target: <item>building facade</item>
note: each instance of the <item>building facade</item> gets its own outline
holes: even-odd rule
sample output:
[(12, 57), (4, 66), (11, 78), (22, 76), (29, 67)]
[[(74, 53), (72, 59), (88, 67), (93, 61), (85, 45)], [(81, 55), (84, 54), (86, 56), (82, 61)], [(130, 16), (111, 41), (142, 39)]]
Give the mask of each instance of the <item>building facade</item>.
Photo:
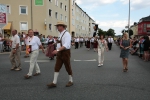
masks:
[(146, 17), (145, 17), (141, 19), (140, 20), (138, 24), (138, 35), (150, 35), (150, 16)]
[(138, 24), (135, 24), (130, 27), (130, 28), (133, 32), (132, 39), (133, 37), (138, 35)]
[[(58, 36), (59, 33), (54, 25), (59, 21), (61, 21), (65, 22), (66, 25), (67, 23), (67, 29), (71, 34), (73, 37), (76, 36), (90, 36), (87, 34), (92, 34), (91, 31), (92, 28), (88, 28), (91, 27), (88, 25), (94, 22), (94, 20), (87, 15), (75, 2), (75, 0), (15, 0), (15, 3), (14, 0), (1, 0), (1, 2), (0, 3), (3, 4), (7, 5), (8, 19), (8, 23), (3, 29), (5, 34), (10, 34), (12, 29), (17, 29), (19, 33), (20, 32), (26, 32), (27, 34), (28, 29), (32, 29), (36, 32), (40, 34), (46, 35), (46, 36), (50, 35), (54, 36)], [(79, 12), (77, 12), (76, 8), (78, 8), (78, 11), (81, 11)]]
[(93, 24), (91, 24), (96, 22), (90, 17), (89, 16), (86, 12), (81, 9), (83, 8), (80, 8), (76, 3), (75, 5), (75, 17), (76, 15), (75, 22), (75, 28), (76, 36), (78, 37), (82, 36), (80, 37), (91, 37), (94, 31), (93, 26)]

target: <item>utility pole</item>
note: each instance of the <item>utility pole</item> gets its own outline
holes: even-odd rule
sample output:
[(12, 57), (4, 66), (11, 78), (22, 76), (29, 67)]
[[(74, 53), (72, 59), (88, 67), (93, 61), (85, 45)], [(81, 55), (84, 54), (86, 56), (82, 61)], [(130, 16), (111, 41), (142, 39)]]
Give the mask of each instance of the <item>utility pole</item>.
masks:
[(130, 0), (129, 1), (129, 10), (128, 23), (128, 33), (129, 35), (130, 25)]

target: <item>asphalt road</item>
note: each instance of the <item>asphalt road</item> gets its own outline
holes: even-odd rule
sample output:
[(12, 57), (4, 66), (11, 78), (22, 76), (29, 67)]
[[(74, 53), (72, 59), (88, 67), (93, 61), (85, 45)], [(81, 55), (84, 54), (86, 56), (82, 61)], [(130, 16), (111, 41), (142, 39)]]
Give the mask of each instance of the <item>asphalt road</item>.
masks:
[(129, 71), (126, 73), (122, 72), (123, 67), (122, 66), (122, 61), (119, 57), (120, 53), (120, 48), (114, 45), (112, 51), (105, 52), (105, 59), (104, 66), (100, 67), (97, 67), (98, 64), (97, 59), (97, 53), (92, 51), (94, 50), (89, 51), (84, 47), (77, 49), (72, 48), (72, 54), (71, 63), (72, 65), (74, 85), (71, 87), (64, 87), (68, 82), (68, 76), (66, 71), (64, 67), (61, 69), (60, 74), (58, 79), (58, 83), (56, 88), (48, 89), (46, 85), (47, 84), (52, 82), (53, 78), (54, 69), (55, 61), (51, 61), (40, 52), (38, 59), (38, 63), (40, 67), (41, 71), (41, 76), (34, 76), (28, 80), (24, 79), (24, 75), (26, 75), (28, 71), (29, 67), (29, 58), (23, 58), (24, 54), (23, 52), (21, 56), (22, 66), (23, 71), (10, 71), (11, 66), (10, 62), (8, 58), (9, 54), (0, 54), (0, 100), (150, 100), (150, 62), (145, 62), (136, 56), (129, 56)]

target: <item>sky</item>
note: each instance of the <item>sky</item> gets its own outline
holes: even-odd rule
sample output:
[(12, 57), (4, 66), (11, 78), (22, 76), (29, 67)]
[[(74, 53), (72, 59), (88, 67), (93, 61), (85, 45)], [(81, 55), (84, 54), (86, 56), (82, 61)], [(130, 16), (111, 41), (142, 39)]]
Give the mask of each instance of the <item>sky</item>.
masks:
[[(110, 28), (114, 29), (117, 36), (122, 34), (121, 31), (128, 25), (129, 7), (129, 0), (76, 0), (76, 2), (87, 14), (93, 18), (102, 30), (106, 31)], [(130, 0), (131, 2), (131, 12), (130, 21), (130, 25), (133, 25), (134, 22), (139, 22), (140, 19), (144, 17), (146, 17), (150, 15), (150, 1), (148, 0)]]

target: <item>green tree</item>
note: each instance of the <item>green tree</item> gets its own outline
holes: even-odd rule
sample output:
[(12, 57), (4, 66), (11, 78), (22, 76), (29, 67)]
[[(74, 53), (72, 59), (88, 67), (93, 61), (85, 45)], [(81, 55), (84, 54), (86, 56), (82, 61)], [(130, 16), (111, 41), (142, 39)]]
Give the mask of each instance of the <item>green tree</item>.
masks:
[(98, 31), (98, 35), (102, 35), (100, 34), (105, 35), (106, 35), (106, 31), (103, 31), (103, 30), (99, 28)]
[(111, 36), (114, 37), (116, 33), (115, 34), (115, 30), (110, 28), (109, 30), (108, 28), (108, 31), (106, 33), (107, 36)]

